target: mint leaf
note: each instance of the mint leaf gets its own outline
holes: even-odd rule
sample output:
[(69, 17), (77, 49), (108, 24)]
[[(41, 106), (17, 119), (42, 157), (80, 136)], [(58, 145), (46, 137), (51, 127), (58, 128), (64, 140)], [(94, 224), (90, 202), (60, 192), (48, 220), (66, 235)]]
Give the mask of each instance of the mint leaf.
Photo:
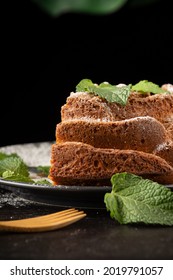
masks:
[(48, 176), (49, 174), (50, 166), (39, 166), (38, 165), (37, 170), (40, 174), (42, 176)]
[(70, 12), (76, 12), (94, 14), (105, 14), (116, 11), (117, 10), (121, 8), (127, 1), (128, 0), (93, 0), (95, 1), (87, 0), (32, 0), (36, 3), (49, 14), (53, 16), (57, 16), (60, 14)]
[(106, 205), (107, 210), (110, 211), (110, 216), (115, 219), (122, 224), (134, 223), (157, 224), (173, 226), (173, 194), (170, 189), (157, 183), (147, 179), (143, 179), (142, 177), (131, 174), (125, 172), (123, 173), (118, 173), (112, 176), (111, 180), (112, 186), (112, 193), (106, 193), (104, 197), (104, 201)]
[(155, 94), (159, 94), (167, 92), (161, 88), (156, 84), (152, 82), (150, 82), (146, 80), (143, 80), (141, 81), (136, 84), (132, 86), (132, 90), (135, 91), (147, 93), (148, 92)]
[(84, 92), (87, 91), (85, 92), (89, 91), (89, 88), (95, 85), (93, 83), (90, 79), (85, 79), (81, 80), (77, 85), (76, 88), (76, 92)]
[(12, 157), (19, 157), (16, 153), (6, 154), (7, 153), (0, 152), (0, 160), (2, 160), (6, 158), (14, 156)]
[(27, 166), (23, 161), (22, 159), (18, 157), (10, 156), (0, 161), (0, 176), (2, 176), (3, 172), (8, 171), (14, 172), (13, 173), (13, 175), (15, 175), (19, 174), (23, 176), (28, 177), (29, 175), (28, 167)]
[(87, 79), (84, 79), (80, 81), (80, 82), (76, 87), (76, 92), (81, 92), (79, 91), (92, 93), (96, 95), (97, 95), (102, 98), (107, 100), (109, 102), (115, 102), (123, 106), (126, 105), (129, 95), (130, 95), (131, 85), (126, 85), (121, 87), (107, 83), (101, 83), (100, 85), (94, 84), (93, 83), (91, 80)]
[(146, 81), (148, 80), (143, 80), (134, 85), (129, 84), (129, 85), (120, 86), (116, 85), (112, 85), (106, 82), (107, 83), (102, 83), (98, 85), (93, 83), (90, 79), (84, 79), (80, 81), (76, 87), (76, 92), (87, 92), (95, 94), (111, 103), (115, 102), (123, 106), (127, 105), (128, 98), (131, 92), (131, 91), (135, 91), (143, 93), (149, 93), (147, 92), (154, 94), (169, 93), (170, 95), (170, 92), (164, 90), (156, 84), (152, 82)]
[(33, 182), (33, 180), (29, 177), (29, 173), (27, 165), (26, 165), (20, 157), (16, 154), (9, 154), (11, 155), (0, 153), (0, 175), (3, 179), (7, 180), (23, 182)]
[(2, 175), (2, 177), (3, 179), (12, 181), (21, 182), (34, 183), (34, 181), (29, 177), (18, 174), (13, 174), (15, 173), (9, 170), (7, 171), (5, 171)]
[[(17, 153), (8, 154), (0, 152), (0, 177), (3, 179), (12, 181), (21, 182), (31, 183), (39, 185), (39, 184), (43, 185), (44, 184), (48, 185), (52, 185), (50, 181), (46, 179), (41, 180), (37, 180), (31, 179), (28, 166), (26, 165), (19, 155), (15, 154)], [(40, 176), (48, 176), (49, 172), (50, 166), (39, 166), (35, 168), (40, 172)]]
[(43, 180), (39, 180), (35, 181), (35, 184), (40, 185), (47, 185), (52, 186), (52, 184), (49, 180), (45, 179), (41, 179)]
[(106, 99), (107, 101), (112, 103), (115, 102), (121, 105), (126, 105), (128, 98), (130, 94), (130, 89), (131, 85), (119, 87), (115, 86), (113, 86), (109, 84), (108, 85), (103, 87), (102, 84), (95, 89), (95, 93), (102, 98)]

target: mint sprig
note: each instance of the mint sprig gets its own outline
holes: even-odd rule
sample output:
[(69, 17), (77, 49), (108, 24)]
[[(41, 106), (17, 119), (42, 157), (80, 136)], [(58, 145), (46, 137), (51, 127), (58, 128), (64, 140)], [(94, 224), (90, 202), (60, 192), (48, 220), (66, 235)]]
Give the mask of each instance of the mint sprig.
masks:
[(93, 83), (90, 79), (84, 79), (80, 81), (76, 87), (76, 92), (88, 92), (97, 95), (102, 98), (112, 103), (115, 102), (123, 106), (127, 105), (128, 98), (131, 92), (134, 91), (142, 93), (146, 93), (157, 94), (165, 93), (170, 94), (170, 92), (164, 90), (156, 84), (152, 82), (145, 80), (143, 80), (134, 85), (131, 84), (127, 85), (120, 86), (116, 85), (112, 85), (106, 82), (107, 83), (102, 83), (98, 85)]
[(50, 166), (42, 166), (40, 165), (36, 168), (37, 170), (41, 176), (48, 176), (49, 174)]
[(52, 186), (52, 184), (49, 180), (45, 179), (41, 179), (43, 180), (37, 180), (36, 179), (35, 184), (40, 185), (47, 185)]
[(33, 181), (29, 176), (29, 171), (27, 166), (21, 158), (16, 154), (12, 154), (8, 155), (3, 153), (0, 153), (0, 175), (3, 179), (15, 181), (24, 182), (33, 182)]
[(0, 161), (9, 157), (13, 157), (11, 156), (15, 157), (19, 157), (16, 153), (6, 154), (8, 153), (0, 152)]
[(17, 156), (11, 155), (12, 156), (8, 156), (0, 161), (0, 176), (4, 177), (3, 176), (4, 172), (11, 172), (8, 174), (16, 174), (14, 175), (20, 174), (27, 177), (29, 176), (29, 173), (28, 168), (21, 158)]
[[(2, 153), (0, 151), (0, 176), (2, 179), (19, 182), (23, 182), (37, 184), (41, 184), (52, 185), (51, 182), (45, 179), (43, 180), (36, 180), (32, 179), (30, 175), (29, 168), (24, 162), (20, 156), (15, 153), (10, 154)], [(40, 172), (42, 176), (48, 176), (49, 168), (51, 167), (47, 166), (38, 166), (37, 168), (38, 172)]]
[(127, 85), (119, 87), (119, 86), (108, 84), (110, 83), (102, 83), (98, 85), (93, 83), (91, 80), (87, 79), (82, 79), (76, 87), (76, 91), (78, 92), (82, 91), (83, 92), (89, 92), (99, 96), (100, 97), (107, 100), (109, 102), (115, 102), (123, 106), (126, 105), (130, 92), (131, 85)]
[(107, 210), (110, 211), (110, 216), (121, 224), (138, 223), (152, 224), (156, 224), (172, 226), (173, 224), (173, 192), (168, 188), (150, 180), (131, 174), (125, 172), (123, 173), (118, 173), (112, 176), (111, 181), (112, 185), (112, 189), (111, 193), (106, 193), (104, 197), (104, 201), (106, 205)]
[(138, 84), (133, 85), (131, 89), (134, 91), (140, 92), (147, 93), (147, 92), (155, 94), (168, 93), (170, 92), (167, 92), (160, 87), (156, 84), (147, 80), (143, 80), (137, 83)]

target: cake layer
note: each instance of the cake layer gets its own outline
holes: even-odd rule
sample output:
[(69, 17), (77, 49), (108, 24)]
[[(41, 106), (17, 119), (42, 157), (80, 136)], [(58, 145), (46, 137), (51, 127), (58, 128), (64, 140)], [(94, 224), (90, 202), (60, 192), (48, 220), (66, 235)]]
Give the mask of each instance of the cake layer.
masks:
[(78, 120), (64, 121), (56, 125), (56, 142), (59, 143), (69, 141), (83, 142), (84, 143), (89, 144), (95, 147), (101, 148), (124, 149), (136, 150), (143, 151), (148, 153), (152, 153), (158, 146), (164, 143), (169, 139), (168, 134), (165, 129), (163, 125), (155, 119), (151, 117), (138, 117), (126, 120), (111, 122), (113, 121), (105, 122), (100, 121)]
[(164, 159), (173, 167), (173, 143), (172, 141), (168, 141), (168, 142), (163, 143), (157, 146), (156, 148), (153, 152), (153, 154), (154, 154)]
[(164, 184), (171, 184), (173, 181), (173, 168), (163, 159), (158, 156), (152, 154), (139, 151), (130, 150), (108, 149), (96, 148), (90, 145), (78, 142), (66, 142), (61, 144), (53, 144), (51, 154), (51, 165), (49, 177), (55, 184), (65, 184), (72, 185), (76, 184), (81, 185), (97, 185), (110, 184), (110, 179), (113, 174), (126, 171), (158, 182)]
[(75, 119), (92, 119), (106, 122), (111, 121), (124, 120), (141, 116), (149, 116), (155, 118), (165, 126), (165, 128), (169, 130), (172, 140), (173, 138), (173, 132), (172, 128), (173, 120), (173, 94), (165, 94), (167, 93), (151, 95), (149, 94), (131, 93), (125, 106), (115, 103), (110, 103), (106, 101), (106, 100), (87, 92), (77, 92), (75, 93), (71, 93), (67, 100), (66, 104), (62, 106), (61, 111), (61, 120), (64, 121)]

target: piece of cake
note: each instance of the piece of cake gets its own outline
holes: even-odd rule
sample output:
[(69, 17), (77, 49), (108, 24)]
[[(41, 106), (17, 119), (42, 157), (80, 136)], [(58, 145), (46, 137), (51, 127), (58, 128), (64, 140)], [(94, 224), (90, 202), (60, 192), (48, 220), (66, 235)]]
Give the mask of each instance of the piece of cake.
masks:
[(141, 151), (129, 150), (112, 149), (94, 148), (93, 146), (79, 142), (65, 142), (61, 144), (53, 144), (52, 148), (51, 177), (55, 184), (70, 185), (110, 185), (110, 179), (113, 174), (120, 172), (127, 172), (139, 175), (145, 178), (154, 180), (160, 183), (169, 184), (173, 183), (173, 168), (162, 158), (150, 153), (145, 153)]
[[(51, 160), (51, 165), (49, 177), (54, 184), (71, 185), (110, 185), (110, 179), (113, 174), (119, 172), (127, 172), (142, 176), (164, 184), (173, 184), (173, 85), (169, 84), (165, 84), (160, 88), (154, 84), (146, 82), (142, 84), (142, 89), (151, 89), (154, 93), (150, 92), (134, 91), (133, 87), (124, 85), (117, 86), (101, 85), (97, 92), (97, 86), (91, 84), (90, 91), (83, 91), (71, 93), (66, 102), (61, 109), (61, 122), (56, 125), (56, 143), (52, 145)], [(112, 92), (111, 102), (108, 94), (110, 88)], [(126, 100), (126, 104), (120, 104), (125, 96)], [(120, 95), (118, 87), (125, 87), (120, 90)], [(119, 101), (112, 101), (113, 97)], [(114, 96), (118, 92), (119, 96)], [(102, 96), (108, 97), (107, 99)]]
[(90, 119), (104, 121), (106, 122), (111, 121), (124, 120), (141, 116), (149, 116), (154, 118), (163, 124), (169, 132), (173, 140), (173, 94), (166, 94), (146, 95), (138, 93), (131, 93), (125, 107), (115, 102), (111, 103), (99, 97), (94, 95), (87, 92), (80, 92), (74, 93), (72, 92), (68, 98), (66, 103), (61, 109), (61, 120), (64, 121), (78, 119)]

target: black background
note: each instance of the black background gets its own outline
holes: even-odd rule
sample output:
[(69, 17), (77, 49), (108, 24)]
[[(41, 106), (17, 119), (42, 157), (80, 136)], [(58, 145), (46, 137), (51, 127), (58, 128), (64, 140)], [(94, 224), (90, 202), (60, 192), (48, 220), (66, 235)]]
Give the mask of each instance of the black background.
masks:
[(47, 14), (31, 1), (7, 1), (8, 7), (0, 12), (4, 18), (2, 29), (1, 44), (4, 48), (1, 52), (2, 61), (1, 68), (1, 106), (0, 115), (1, 121), (0, 146), (22, 143), (54, 140), (56, 123), (60, 122), (60, 110), (70, 92), (75, 90), (76, 85), (82, 78), (88, 78), (97, 83), (105, 81), (115, 84), (120, 83), (134, 83), (144, 79), (152, 81), (160, 85), (164, 83), (173, 83), (172, 69), (173, 61), (172, 51), (173, 47), (173, 22), (171, 2), (163, 0), (154, 4), (143, 7), (132, 8), (127, 5), (115, 13), (100, 16), (75, 13), (66, 13), (54, 18)]

